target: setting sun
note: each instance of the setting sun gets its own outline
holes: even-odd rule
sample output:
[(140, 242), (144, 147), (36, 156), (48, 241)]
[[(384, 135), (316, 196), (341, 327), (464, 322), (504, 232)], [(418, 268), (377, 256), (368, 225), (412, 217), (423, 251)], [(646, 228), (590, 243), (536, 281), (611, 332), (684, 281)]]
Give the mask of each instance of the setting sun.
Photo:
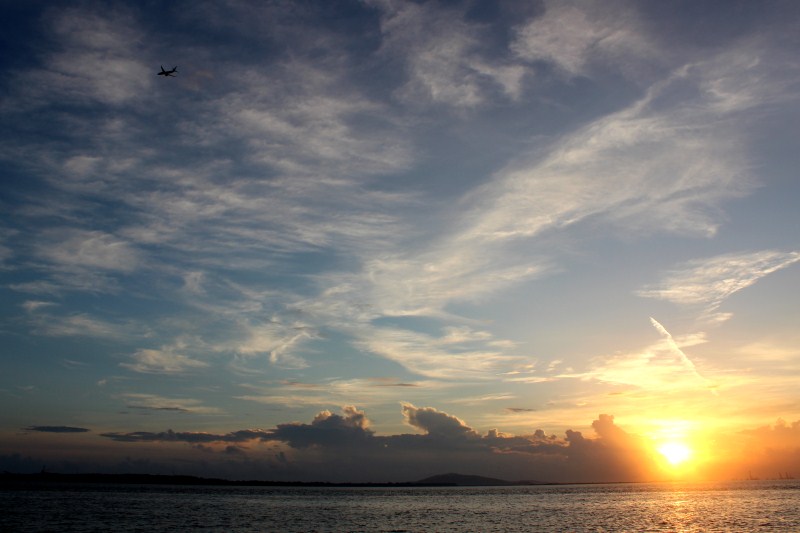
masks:
[(692, 456), (692, 450), (683, 443), (671, 442), (662, 445), (657, 449), (666, 459), (671, 465), (675, 466), (685, 462)]

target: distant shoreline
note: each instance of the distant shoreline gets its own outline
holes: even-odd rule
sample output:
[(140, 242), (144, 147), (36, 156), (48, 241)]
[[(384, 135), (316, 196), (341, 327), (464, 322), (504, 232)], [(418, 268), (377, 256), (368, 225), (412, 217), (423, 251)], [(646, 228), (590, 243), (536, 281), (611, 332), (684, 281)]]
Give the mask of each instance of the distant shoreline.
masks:
[[(588, 485), (625, 485), (651, 482), (625, 481), (597, 482), (582, 482), (520, 481), (509, 481), (500, 479), (456, 474), (439, 475), (412, 482), (341, 482), (307, 481), (243, 480), (234, 480), (218, 478), (208, 478), (186, 475), (77, 473), (68, 474), (47, 472), (35, 473), (19, 473), (3, 472), (0, 476), (0, 488), (60, 484), (100, 484), (174, 486), (222, 486), (265, 487), (356, 488), (384, 488), (439, 487), (512, 487), (535, 486)], [(655, 480), (651, 483), (668, 483), (673, 482), (666, 480)], [(746, 478), (726, 481), (748, 481)]]
[(253, 486), (296, 487), (405, 487), (428, 486), (456, 486), (455, 484), (441, 483), (394, 482), (364, 483), (355, 482), (351, 483), (287, 481), (255, 480), (231, 480), (216, 478), (207, 478), (184, 475), (130, 474), (74, 474), (40, 473), (28, 474), (4, 473), (0, 476), (0, 485), (19, 484), (64, 483), (110, 484), (153, 485), (217, 486)]
[(240, 486), (263, 487), (332, 487), (376, 488), (435, 487), (501, 487), (524, 486), (581, 485), (608, 484), (628, 484), (636, 482), (562, 482), (512, 481), (476, 476), (457, 476), (451, 480), (446, 476), (435, 476), (418, 481), (406, 482), (335, 482), (313, 481), (237, 480), (215, 478), (208, 478), (186, 475), (78, 473), (68, 474), (46, 472), (25, 474), (4, 472), (0, 476), (0, 487), (10, 486), (50, 484), (107, 484), (164, 486), (169, 485), (194, 486)]
[(481, 486), (485, 487), (555, 485), (560, 485), (566, 483), (557, 483), (530, 481), (519, 481), (515, 482), (478, 476), (442, 475), (411, 482), (344, 482), (298, 481), (248, 480), (233, 480), (217, 478), (208, 478), (186, 475), (81, 473), (67, 474), (46, 472), (22, 474), (5, 472), (0, 475), (0, 486), (62, 483), (71, 484), (111, 484), (209, 486), (298, 487), (374, 487), (378, 488), (401, 487), (469, 487)]

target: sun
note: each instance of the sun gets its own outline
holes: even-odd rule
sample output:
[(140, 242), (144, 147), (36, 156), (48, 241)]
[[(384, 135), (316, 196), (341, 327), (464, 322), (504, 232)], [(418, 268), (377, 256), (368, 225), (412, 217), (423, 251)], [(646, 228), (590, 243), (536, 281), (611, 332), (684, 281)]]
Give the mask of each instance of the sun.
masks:
[(670, 465), (677, 466), (685, 462), (691, 458), (692, 454), (692, 450), (685, 444), (678, 442), (668, 442), (658, 447), (657, 451), (662, 454)]

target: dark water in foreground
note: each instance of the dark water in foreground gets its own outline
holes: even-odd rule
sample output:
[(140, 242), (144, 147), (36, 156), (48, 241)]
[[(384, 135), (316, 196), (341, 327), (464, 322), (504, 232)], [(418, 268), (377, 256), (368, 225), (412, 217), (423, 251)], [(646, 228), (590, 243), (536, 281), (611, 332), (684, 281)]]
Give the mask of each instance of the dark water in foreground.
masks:
[(621, 484), (514, 487), (410, 488), (307, 488), (167, 486), (75, 484), (69, 485), (44, 485), (27, 489), (0, 489), (0, 530), (7, 531), (235, 531), (326, 532), (363, 531), (407, 532), (452, 531), (511, 532), (534, 531), (800, 531), (800, 480), (780, 480), (697, 484)]

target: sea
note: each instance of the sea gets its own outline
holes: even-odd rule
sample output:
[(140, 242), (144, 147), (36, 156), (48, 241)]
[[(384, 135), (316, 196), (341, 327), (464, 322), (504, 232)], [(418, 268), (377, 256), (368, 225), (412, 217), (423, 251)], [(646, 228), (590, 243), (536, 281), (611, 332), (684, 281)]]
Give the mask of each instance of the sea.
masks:
[(8, 486), (0, 488), (0, 530), (5, 532), (210, 531), (241, 532), (531, 532), (655, 532), (800, 531), (800, 480), (737, 480), (723, 483), (660, 483), (470, 487), (280, 487), (79, 484), (81, 483)]

